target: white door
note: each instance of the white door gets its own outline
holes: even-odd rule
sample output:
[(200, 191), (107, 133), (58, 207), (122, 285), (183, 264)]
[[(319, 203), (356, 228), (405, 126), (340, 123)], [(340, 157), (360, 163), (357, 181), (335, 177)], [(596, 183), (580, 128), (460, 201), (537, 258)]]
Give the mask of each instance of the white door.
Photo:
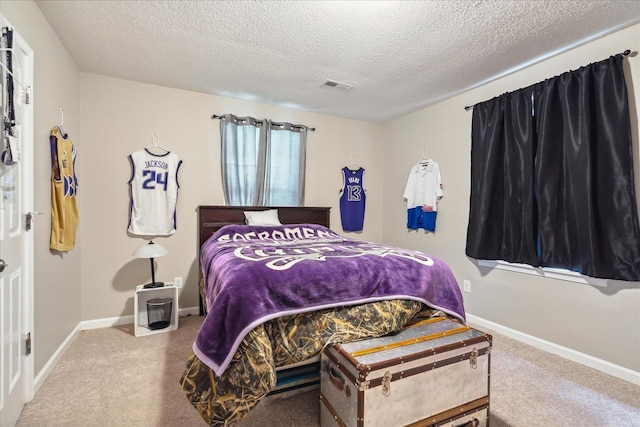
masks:
[[(12, 54), (13, 84), (13, 102), (16, 126), (14, 132), (16, 137), (7, 145), (4, 129), (0, 126), (0, 258), (0, 270), (4, 264), (0, 277), (0, 426), (14, 426), (25, 403), (33, 397), (33, 357), (27, 355), (27, 341), (33, 321), (32, 297), (33, 281), (33, 232), (27, 230), (25, 214), (32, 209), (33, 197), (33, 119), (31, 94), (33, 58), (32, 52), (14, 29)], [(2, 86), (2, 116), (8, 104), (6, 46), (3, 36), (2, 69), (0, 86)], [(3, 19), (3, 29), (8, 25)]]

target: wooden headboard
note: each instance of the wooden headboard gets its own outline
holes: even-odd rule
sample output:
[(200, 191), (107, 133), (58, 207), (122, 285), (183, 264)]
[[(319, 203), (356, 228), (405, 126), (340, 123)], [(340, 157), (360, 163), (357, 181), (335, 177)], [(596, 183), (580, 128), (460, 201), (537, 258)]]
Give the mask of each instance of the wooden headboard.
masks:
[(323, 225), (329, 228), (330, 224), (330, 207), (258, 207), (236, 206), (201, 206), (198, 207), (198, 252), (203, 243), (214, 233), (224, 225), (235, 224), (245, 224), (244, 211), (260, 211), (270, 209), (277, 209), (280, 221), (284, 224), (310, 223)]

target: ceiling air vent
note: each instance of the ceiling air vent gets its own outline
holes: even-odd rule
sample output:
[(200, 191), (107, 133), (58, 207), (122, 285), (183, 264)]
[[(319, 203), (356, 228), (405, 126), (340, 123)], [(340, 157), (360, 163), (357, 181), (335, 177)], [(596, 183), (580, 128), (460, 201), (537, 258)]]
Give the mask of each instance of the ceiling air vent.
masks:
[(342, 83), (332, 80), (326, 80), (322, 85), (322, 86), (326, 86), (334, 88), (336, 88), (344, 90), (348, 90), (352, 88), (354, 86), (343, 83)]

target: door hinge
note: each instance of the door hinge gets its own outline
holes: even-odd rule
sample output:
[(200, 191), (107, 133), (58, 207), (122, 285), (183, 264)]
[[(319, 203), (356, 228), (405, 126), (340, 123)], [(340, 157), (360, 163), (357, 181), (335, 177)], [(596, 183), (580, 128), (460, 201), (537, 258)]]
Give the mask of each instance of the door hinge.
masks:
[(25, 341), (26, 347), (26, 354), (27, 356), (31, 354), (32, 350), (31, 341), (31, 332), (27, 333), (27, 337)]

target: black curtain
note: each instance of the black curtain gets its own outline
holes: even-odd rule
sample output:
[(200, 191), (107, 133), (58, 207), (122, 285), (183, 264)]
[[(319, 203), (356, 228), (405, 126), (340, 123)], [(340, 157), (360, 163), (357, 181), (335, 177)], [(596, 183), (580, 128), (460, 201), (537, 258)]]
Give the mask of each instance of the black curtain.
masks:
[(472, 127), (471, 174), (471, 190), (469, 224), (467, 236), (467, 255), (474, 258), (497, 260), (537, 265), (535, 246), (535, 227), (533, 189), (534, 156), (535, 152), (534, 127), (532, 112), (531, 90), (525, 89), (506, 94), (474, 106)]
[(640, 234), (633, 177), (633, 158), (628, 100), (622, 65), (623, 55), (616, 56), (474, 106), (472, 133), (471, 207), (467, 237), (467, 255), (474, 258), (520, 262), (535, 266), (562, 268), (601, 278), (640, 281)]
[(633, 157), (629, 108), (621, 54), (535, 85), (536, 120), (538, 148), (536, 168), (538, 199), (540, 265), (564, 268), (595, 277), (629, 280), (640, 280), (640, 239), (633, 172)]

